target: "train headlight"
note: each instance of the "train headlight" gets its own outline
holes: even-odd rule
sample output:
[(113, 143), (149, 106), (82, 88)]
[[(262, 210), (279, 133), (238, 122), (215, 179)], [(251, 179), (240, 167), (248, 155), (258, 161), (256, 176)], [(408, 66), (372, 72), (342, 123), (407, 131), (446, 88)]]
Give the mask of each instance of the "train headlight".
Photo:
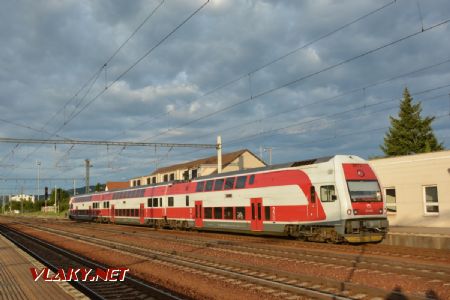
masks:
[(383, 214), (383, 209), (379, 209), (379, 214)]
[(347, 212), (348, 215), (351, 215), (352, 214), (352, 210), (350, 209), (348, 209)]
[(358, 214), (358, 210), (356, 209), (354, 209), (353, 212), (354, 215), (357, 215)]

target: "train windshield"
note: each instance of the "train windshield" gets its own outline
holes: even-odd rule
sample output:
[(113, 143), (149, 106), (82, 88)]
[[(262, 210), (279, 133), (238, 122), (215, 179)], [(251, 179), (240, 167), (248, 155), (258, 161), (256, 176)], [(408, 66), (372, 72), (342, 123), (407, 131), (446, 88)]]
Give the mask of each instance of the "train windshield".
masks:
[(377, 181), (348, 181), (348, 186), (351, 199), (352, 202), (380, 202), (382, 201), (380, 189), (379, 185)]

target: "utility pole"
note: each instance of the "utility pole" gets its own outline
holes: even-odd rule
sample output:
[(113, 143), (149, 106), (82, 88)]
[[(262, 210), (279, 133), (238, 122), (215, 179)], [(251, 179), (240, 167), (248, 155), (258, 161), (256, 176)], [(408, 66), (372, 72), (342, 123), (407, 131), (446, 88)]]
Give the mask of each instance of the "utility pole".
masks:
[(54, 206), (54, 210), (57, 214), (57, 187), (55, 184), (55, 197)]
[(217, 172), (218, 174), (222, 173), (222, 145), (221, 136), (217, 136)]
[(269, 154), (269, 165), (272, 165), (272, 149), (274, 148), (268, 147), (266, 148), (264, 148), (264, 152), (268, 152)]
[(90, 165), (90, 161), (89, 159), (85, 159), (85, 166), (86, 170), (85, 179), (85, 185), (86, 185), (85, 189), (86, 193), (89, 193), (90, 191), (89, 185), (90, 175), (90, 167), (92, 167), (92, 165)]

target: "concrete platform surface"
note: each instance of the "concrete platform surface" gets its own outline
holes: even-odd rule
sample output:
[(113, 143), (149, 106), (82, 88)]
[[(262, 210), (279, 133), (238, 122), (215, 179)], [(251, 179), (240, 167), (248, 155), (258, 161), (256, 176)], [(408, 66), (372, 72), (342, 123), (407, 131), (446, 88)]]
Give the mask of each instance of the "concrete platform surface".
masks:
[(438, 249), (450, 250), (450, 228), (436, 227), (407, 227), (393, 226), (389, 228), (389, 232), (382, 244), (401, 246)]
[(17, 247), (3, 236), (0, 234), (0, 299), (9, 299), (13, 300), (18, 299), (89, 299), (81, 293), (65, 282), (46, 282), (42, 280), (34, 281), (30, 272), (30, 268), (34, 267), (40, 269), (44, 267), (41, 263), (36, 260)]

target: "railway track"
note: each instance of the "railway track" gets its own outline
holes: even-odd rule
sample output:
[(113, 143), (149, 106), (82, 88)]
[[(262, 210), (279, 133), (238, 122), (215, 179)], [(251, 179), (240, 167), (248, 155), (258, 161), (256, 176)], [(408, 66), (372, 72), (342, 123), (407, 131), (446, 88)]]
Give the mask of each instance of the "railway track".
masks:
[[(441, 265), (417, 263), (398, 261), (394, 259), (378, 258), (364, 256), (365, 253), (353, 254), (327, 253), (321, 251), (301, 249), (281, 248), (276, 246), (264, 245), (257, 243), (248, 243), (243, 244), (239, 242), (213, 239), (207, 240), (201, 240), (176, 236), (169, 236), (163, 233), (153, 232), (151, 236), (146, 233), (141, 233), (133, 231), (122, 231), (96, 227), (95, 232), (106, 232), (114, 234), (125, 234), (145, 238), (158, 239), (171, 242), (186, 244), (202, 248), (207, 247), (219, 251), (239, 253), (277, 260), (283, 260), (307, 264), (312, 262), (318, 265), (324, 265), (328, 267), (333, 267), (338, 266), (346, 268), (353, 268), (357, 265), (361, 269), (365, 269), (379, 272), (401, 274), (406, 274), (410, 276), (417, 276), (427, 280), (440, 280), (446, 282), (450, 282), (450, 267), (446, 267)], [(84, 228), (93, 228), (86, 225), (77, 224)]]
[[(109, 266), (104, 266), (76, 254), (55, 246), (47, 242), (6, 226), (0, 225), (0, 233), (7, 238), (20, 248), (48, 267), (55, 273), (60, 267), (66, 270), (70, 267), (76, 266), (80, 268), (95, 269), (100, 268), (105, 269)], [(109, 282), (105, 281), (88, 281), (84, 282), (78, 281), (70, 281), (69, 283), (92, 299), (156, 299), (173, 300), (186, 299), (185, 297), (170, 292), (160, 287), (154, 286), (127, 275), (124, 281)]]
[[(151, 260), (169, 267), (191, 273), (200, 274), (241, 286), (251, 289), (261, 289), (272, 294), (278, 298), (295, 298), (295, 296), (319, 299), (383, 299), (386, 294), (385, 290), (339, 281), (281, 271), (263, 267), (205, 257), (191, 253), (182, 253), (174, 251), (155, 250), (119, 242), (52, 228), (40, 227), (36, 229), (93, 245), (115, 250), (127, 255), (132, 255), (141, 259)], [(409, 295), (408, 299), (422, 299), (422, 298)], [(217, 246), (228, 246), (218, 244)]]

